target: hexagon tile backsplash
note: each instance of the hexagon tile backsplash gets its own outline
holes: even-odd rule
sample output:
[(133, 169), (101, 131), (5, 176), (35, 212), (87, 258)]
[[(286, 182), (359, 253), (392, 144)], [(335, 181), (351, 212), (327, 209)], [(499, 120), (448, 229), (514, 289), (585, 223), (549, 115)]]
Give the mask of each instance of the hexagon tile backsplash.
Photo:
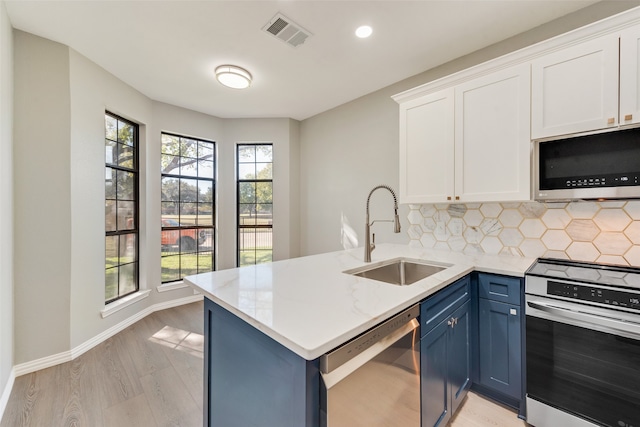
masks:
[(410, 245), (468, 253), (507, 254), (515, 256), (560, 258), (623, 265), (640, 266), (640, 201), (608, 201), (602, 202), (542, 203), (533, 202), (519, 203), (443, 204), (410, 205), (408, 233), (411, 239)]

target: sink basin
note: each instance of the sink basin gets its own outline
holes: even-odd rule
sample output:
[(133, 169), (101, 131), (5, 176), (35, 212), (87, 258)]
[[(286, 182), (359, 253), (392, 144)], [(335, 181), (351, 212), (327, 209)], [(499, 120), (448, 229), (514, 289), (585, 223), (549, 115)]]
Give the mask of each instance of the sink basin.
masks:
[(345, 271), (344, 273), (370, 279), (384, 282), (395, 285), (410, 285), (420, 280), (430, 276), (451, 266), (452, 265), (402, 258), (397, 258)]

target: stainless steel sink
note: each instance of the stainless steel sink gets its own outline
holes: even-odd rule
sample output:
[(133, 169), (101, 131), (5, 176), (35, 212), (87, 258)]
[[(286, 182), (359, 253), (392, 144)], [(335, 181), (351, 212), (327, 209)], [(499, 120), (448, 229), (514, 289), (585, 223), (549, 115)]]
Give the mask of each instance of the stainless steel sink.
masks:
[(384, 282), (395, 285), (409, 285), (430, 276), (451, 266), (452, 265), (404, 258), (397, 258), (345, 271), (344, 273), (370, 279)]

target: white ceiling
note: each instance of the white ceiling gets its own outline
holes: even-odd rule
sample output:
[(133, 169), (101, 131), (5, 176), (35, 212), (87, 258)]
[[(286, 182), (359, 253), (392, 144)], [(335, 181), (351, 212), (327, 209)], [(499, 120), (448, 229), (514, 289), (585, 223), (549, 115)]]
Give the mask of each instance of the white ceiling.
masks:
[[(224, 118), (263, 117), (289, 117), (302, 120), (384, 87), (592, 4), (597, 1), (534, 1), (520, 0), (498, 1), (469, 0), (359, 1), (224, 1), (204, 0), (143, 1), (91, 0), (59, 1), (5, 0), (8, 14), (15, 28), (68, 45), (152, 99)], [(294, 48), (263, 31), (263, 27), (278, 11), (313, 34), (304, 44)], [(223, 64), (234, 64), (248, 69), (254, 76), (253, 86), (243, 91), (226, 88), (217, 83), (213, 75), (214, 67)], [(370, 24), (375, 32), (369, 39), (356, 39), (354, 29), (361, 24)]]

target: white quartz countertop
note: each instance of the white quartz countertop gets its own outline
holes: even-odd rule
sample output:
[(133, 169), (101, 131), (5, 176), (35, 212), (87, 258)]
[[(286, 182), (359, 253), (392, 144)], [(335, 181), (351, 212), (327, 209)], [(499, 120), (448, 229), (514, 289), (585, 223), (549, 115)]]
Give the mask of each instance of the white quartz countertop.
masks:
[(471, 255), (398, 245), (379, 244), (372, 254), (372, 263), (400, 257), (452, 264), (448, 268), (408, 286), (399, 286), (346, 274), (342, 271), (367, 265), (363, 260), (363, 248), (297, 258), (271, 263), (187, 276), (184, 281), (207, 297), (305, 359), (313, 360), (353, 338), (404, 309), (424, 299), (474, 270), (520, 277), (535, 260), (511, 256)]

